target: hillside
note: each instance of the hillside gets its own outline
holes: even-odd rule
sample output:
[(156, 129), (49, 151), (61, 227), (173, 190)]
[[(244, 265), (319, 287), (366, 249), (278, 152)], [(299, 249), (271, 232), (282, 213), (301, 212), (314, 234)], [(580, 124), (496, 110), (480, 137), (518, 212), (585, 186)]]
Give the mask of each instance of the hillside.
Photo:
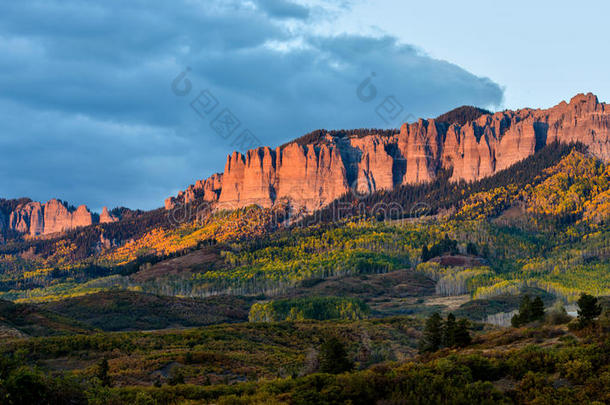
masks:
[[(276, 404), (393, 403), (407, 399), (421, 403), (605, 403), (609, 400), (610, 348), (602, 332), (571, 332), (565, 325), (555, 326), (531, 325), (525, 328), (492, 330), (476, 332), (472, 344), (465, 348), (443, 349), (435, 353), (417, 354), (417, 341), (422, 335), (420, 321), (405, 316), (385, 320), (259, 323), (214, 326), (180, 331), (112, 333), (37, 339), (17, 339), (0, 345), (7, 374), (34, 376), (40, 395), (55, 395), (67, 402), (86, 403), (85, 399), (107, 403), (138, 403), (144, 401), (162, 403), (244, 403)], [(337, 336), (345, 346), (347, 357), (353, 362), (354, 370), (340, 374), (320, 373), (317, 361), (318, 351), (329, 336)], [(8, 360), (16, 353), (21, 353), (22, 364), (48, 371), (48, 375), (43, 377), (36, 371), (19, 370)], [(5, 389), (18, 392), (17, 388), (8, 383)], [(65, 375), (66, 379), (55, 379), (55, 375)]]
[(0, 300), (0, 337), (4, 338), (32, 336), (43, 336), (67, 334), (82, 333), (91, 333), (94, 329), (72, 318), (32, 305), (26, 304), (16, 304), (4, 300)]
[(128, 291), (107, 291), (43, 304), (38, 307), (76, 320), (93, 328), (108, 331), (137, 330), (145, 330), (201, 326), (210, 324), (243, 321), (247, 320), (250, 300), (236, 297), (220, 296), (203, 299), (191, 299), (159, 296)]
[[(607, 248), (610, 180), (608, 165), (581, 152), (582, 146), (553, 143), (525, 160), (488, 178), (472, 183), (454, 183), (446, 176), (424, 185), (408, 185), (389, 192), (378, 192), (362, 199), (349, 195), (337, 200), (327, 208), (290, 225), (277, 221), (287, 217), (283, 208), (262, 208), (254, 206), (233, 211), (220, 211), (199, 217), (194, 215), (173, 226), (156, 226), (123, 244), (100, 249), (82, 257), (74, 253), (87, 248), (87, 241), (79, 235), (100, 230), (89, 228), (67, 234), (63, 238), (26, 242), (15, 252), (16, 245), (4, 245), (5, 253), (0, 259), (3, 268), (1, 297), (22, 302), (51, 301), (110, 290), (136, 289), (156, 295), (204, 297), (217, 294), (274, 297), (298, 295), (303, 283), (308, 281), (396, 272), (405, 269), (418, 272), (439, 282), (441, 273), (447, 283), (463, 283), (451, 290), (480, 300), (529, 288), (538, 288), (570, 302), (582, 292), (608, 296), (609, 253)], [(455, 241), (456, 252), (475, 254), (487, 265), (474, 270), (471, 264), (449, 266), (433, 262), (423, 264), (422, 249), (437, 246), (447, 237)], [(388, 279), (379, 294), (391, 296), (392, 282)], [(359, 280), (352, 291), (344, 291), (345, 295), (357, 295)], [(374, 295), (364, 297), (375, 309)], [(378, 210), (392, 203), (398, 210)], [(120, 230), (121, 222), (104, 225)], [(394, 302), (381, 311), (389, 315)], [(312, 287), (307, 294), (319, 291)], [(412, 279), (405, 284), (417, 283)]]

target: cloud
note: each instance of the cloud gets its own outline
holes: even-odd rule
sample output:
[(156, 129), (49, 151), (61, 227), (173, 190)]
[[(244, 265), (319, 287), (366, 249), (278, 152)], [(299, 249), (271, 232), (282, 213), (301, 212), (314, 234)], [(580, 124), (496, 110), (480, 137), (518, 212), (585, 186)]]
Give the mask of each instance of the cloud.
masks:
[(305, 19), (310, 16), (309, 9), (301, 5), (291, 2), (283, 0), (259, 0), (258, 3), (261, 8), (271, 17)]
[[(162, 205), (162, 199), (200, 178), (223, 169), (226, 155), (237, 146), (235, 137), (247, 128), (262, 144), (274, 146), (318, 128), (397, 127), (406, 116), (433, 116), (464, 103), (487, 107), (500, 105), (503, 94), (500, 87), (488, 79), (478, 77), (448, 62), (430, 58), (417, 49), (388, 36), (373, 37), (332, 32), (321, 34), (308, 28), (319, 22), (321, 5), (309, 6), (282, 0), (231, 1), (209, 0), (185, 0), (176, 2), (108, 0), (102, 3), (56, 1), (5, 2), (0, 5), (0, 150), (0, 197), (28, 196), (40, 200), (58, 197), (76, 204), (85, 203), (98, 210), (103, 205), (125, 205), (135, 208), (152, 208)], [(225, 140), (210, 125), (222, 110), (227, 110), (241, 123), (233, 135)], [(199, 116), (189, 104), (204, 89), (219, 103), (211, 114)], [(170, 89), (174, 79), (187, 68), (191, 91), (186, 96), (178, 96)], [(378, 106), (389, 98), (400, 107), (400, 115), (391, 120), (378, 114)], [(358, 87), (369, 78), (367, 87), (376, 89), (376, 98), (369, 100), (358, 96)]]

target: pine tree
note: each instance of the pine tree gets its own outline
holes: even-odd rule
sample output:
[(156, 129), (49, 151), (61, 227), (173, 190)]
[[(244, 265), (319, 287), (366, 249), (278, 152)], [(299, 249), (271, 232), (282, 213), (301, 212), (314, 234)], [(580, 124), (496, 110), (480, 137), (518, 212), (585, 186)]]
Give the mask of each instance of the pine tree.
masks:
[(525, 295), (521, 301), (518, 314), (514, 315), (511, 321), (512, 326), (517, 327), (526, 324), (530, 321), (531, 317), (532, 305), (530, 300), (529, 295)]
[(471, 344), (472, 340), (471, 336), (469, 332), (470, 324), (467, 319), (460, 319), (457, 324), (455, 335), (455, 345), (458, 347), (465, 347)]
[(484, 244), (482, 250), (482, 256), (486, 258), (488, 258), (490, 254), (490, 250), (488, 245), (486, 244)]
[(476, 245), (472, 242), (468, 242), (466, 249), (468, 255), (478, 255), (478, 250)]
[(443, 322), (440, 314), (435, 312), (427, 319), (423, 335), (419, 343), (420, 351), (423, 352), (432, 352), (436, 351), (440, 348), (442, 341), (442, 334)]
[(111, 382), (110, 378), (108, 374), (109, 370), (109, 366), (107, 358), (103, 358), (98, 364), (97, 372), (96, 375), (100, 380), (102, 385), (105, 386), (110, 386)]
[(598, 302), (597, 298), (591, 295), (587, 294), (582, 294), (577, 303), (579, 308), (577, 312), (578, 312), (578, 320), (581, 326), (584, 327), (592, 323), (601, 313), (602, 309)]
[(545, 313), (545, 309), (544, 304), (542, 300), (538, 295), (534, 300), (531, 305), (531, 310), (530, 317), (529, 321), (543, 320)]
[(430, 258), (430, 253), (428, 248), (426, 244), (422, 247), (421, 258), (422, 262), (425, 262), (429, 260)]
[(349, 359), (344, 345), (338, 338), (333, 336), (326, 340), (321, 346), (319, 354), (319, 368), (321, 372), (326, 373), (337, 374), (349, 371), (353, 368), (353, 363)]
[(442, 333), (443, 331), (442, 338), (442, 342), (443, 346), (448, 347), (454, 347), (456, 344), (456, 339), (457, 325), (455, 317), (452, 313), (449, 313), (446, 321), (443, 326)]

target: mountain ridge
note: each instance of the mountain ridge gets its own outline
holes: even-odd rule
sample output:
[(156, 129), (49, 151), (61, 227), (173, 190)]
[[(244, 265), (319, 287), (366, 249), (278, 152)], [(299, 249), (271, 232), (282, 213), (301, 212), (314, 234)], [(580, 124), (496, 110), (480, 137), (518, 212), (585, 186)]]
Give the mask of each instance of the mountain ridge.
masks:
[[(476, 107), (467, 106), (459, 107), (434, 119), (421, 119), (416, 122), (403, 124), (399, 130), (360, 129), (337, 131), (316, 130), (276, 148), (262, 147), (242, 153), (234, 152), (228, 156), (224, 171), (197, 182), (164, 202), (165, 210), (196, 201), (214, 204), (217, 208), (234, 209), (254, 204), (267, 208), (281, 204), (290, 206), (294, 213), (309, 213), (321, 209), (342, 196), (351, 193), (360, 198), (382, 190), (395, 190), (402, 185), (427, 183), (435, 179), (443, 171), (451, 170), (451, 181), (471, 181), (488, 177), (526, 158), (544, 146), (556, 141), (564, 143), (578, 142), (588, 147), (590, 154), (605, 161), (610, 160), (610, 105), (599, 102), (595, 94), (577, 94), (569, 103), (564, 101), (549, 109), (524, 109), (492, 113)], [(84, 204), (76, 208), (54, 198), (45, 204), (27, 199), (0, 200), (0, 236), (9, 233), (31, 237), (52, 235), (91, 225), (113, 223), (123, 216), (116, 209), (111, 212), (105, 207), (100, 215), (92, 213)]]
[(443, 170), (452, 169), (452, 181), (472, 181), (487, 177), (520, 161), (552, 142), (572, 143), (577, 142), (587, 146), (590, 154), (605, 161), (610, 160), (610, 105), (600, 102), (593, 93), (573, 96), (569, 103), (563, 101), (550, 109), (532, 109), (508, 110), (492, 113), (473, 107), (461, 107), (438, 117), (401, 125), (400, 132), (385, 131), (363, 136), (360, 132), (365, 130), (323, 132), (317, 131), (274, 149), (261, 147), (242, 153), (234, 152), (228, 156), (224, 172), (199, 181), (178, 194), (165, 200), (165, 208), (169, 210), (180, 204), (188, 204), (198, 199), (215, 203), (221, 208), (238, 208), (253, 204), (268, 208), (280, 202), (288, 202), (297, 210), (316, 211), (345, 194), (368, 195), (380, 190), (391, 190), (406, 184), (417, 184), (431, 181)]
[(13, 231), (31, 236), (50, 235), (98, 223), (102, 224), (118, 221), (118, 217), (112, 214), (104, 207), (100, 215), (91, 212), (85, 204), (77, 207), (69, 206), (67, 202), (56, 199), (52, 199), (43, 204), (39, 202), (24, 198), (16, 200), (9, 200), (8, 213), (3, 211), (0, 206), (0, 235), (3, 230)]

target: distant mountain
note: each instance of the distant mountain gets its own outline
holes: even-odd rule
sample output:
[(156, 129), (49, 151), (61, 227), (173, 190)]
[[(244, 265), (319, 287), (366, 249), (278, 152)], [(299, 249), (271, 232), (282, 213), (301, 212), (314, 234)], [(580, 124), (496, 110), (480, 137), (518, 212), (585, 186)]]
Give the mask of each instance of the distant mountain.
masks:
[[(166, 198), (165, 209), (199, 200), (214, 203), (220, 208), (234, 209), (254, 204), (264, 207), (287, 205), (297, 212), (312, 212), (324, 207), (341, 196), (352, 193), (359, 196), (366, 196), (381, 190), (397, 190), (400, 186), (425, 183), (435, 179), (443, 172), (451, 170), (451, 181), (463, 180), (470, 181), (485, 178), (524, 159), (551, 142), (580, 143), (588, 148), (589, 154), (605, 161), (610, 160), (610, 105), (599, 102), (596, 96), (590, 93), (578, 95), (547, 110), (526, 109), (494, 113), (472, 106), (459, 107), (434, 119), (420, 120), (412, 124), (403, 124), (399, 130), (362, 129), (333, 131), (317, 130), (274, 149), (262, 147), (248, 151), (245, 155), (236, 151), (228, 156), (224, 172), (198, 181), (174, 197)], [(74, 207), (56, 198), (43, 203), (24, 198), (17, 200), (0, 200), (0, 241), (21, 235), (48, 236), (96, 224), (109, 224), (125, 218), (132, 222), (137, 213), (124, 209), (108, 211), (105, 207), (100, 215), (93, 213), (85, 206)]]
[(569, 103), (563, 102), (547, 110), (525, 109), (492, 113), (482, 109), (465, 106), (442, 115), (435, 119), (421, 120), (412, 124), (403, 124), (399, 131), (360, 130), (348, 131), (316, 131), (278, 148), (261, 147), (244, 153), (234, 152), (228, 156), (224, 172), (199, 181), (174, 197), (165, 200), (166, 209), (196, 200), (217, 202), (219, 207), (238, 208), (253, 204), (268, 207), (287, 202), (297, 209), (304, 209), (309, 212), (322, 208), (339, 197), (351, 192), (366, 195), (382, 190), (392, 190), (402, 185), (423, 183), (435, 179), (441, 171), (452, 170), (451, 180), (471, 181), (488, 177), (532, 155), (546, 145), (553, 142), (570, 143), (578, 142), (587, 147), (590, 154), (605, 161), (610, 160), (610, 105), (599, 102), (596, 96), (590, 93), (576, 95)]
[(0, 200), (0, 234), (11, 231), (32, 236), (55, 234), (98, 223), (108, 223), (117, 221), (118, 217), (111, 214), (105, 206), (101, 215), (94, 214), (84, 204), (76, 208), (61, 200), (51, 199), (45, 204), (25, 198), (17, 200)]

